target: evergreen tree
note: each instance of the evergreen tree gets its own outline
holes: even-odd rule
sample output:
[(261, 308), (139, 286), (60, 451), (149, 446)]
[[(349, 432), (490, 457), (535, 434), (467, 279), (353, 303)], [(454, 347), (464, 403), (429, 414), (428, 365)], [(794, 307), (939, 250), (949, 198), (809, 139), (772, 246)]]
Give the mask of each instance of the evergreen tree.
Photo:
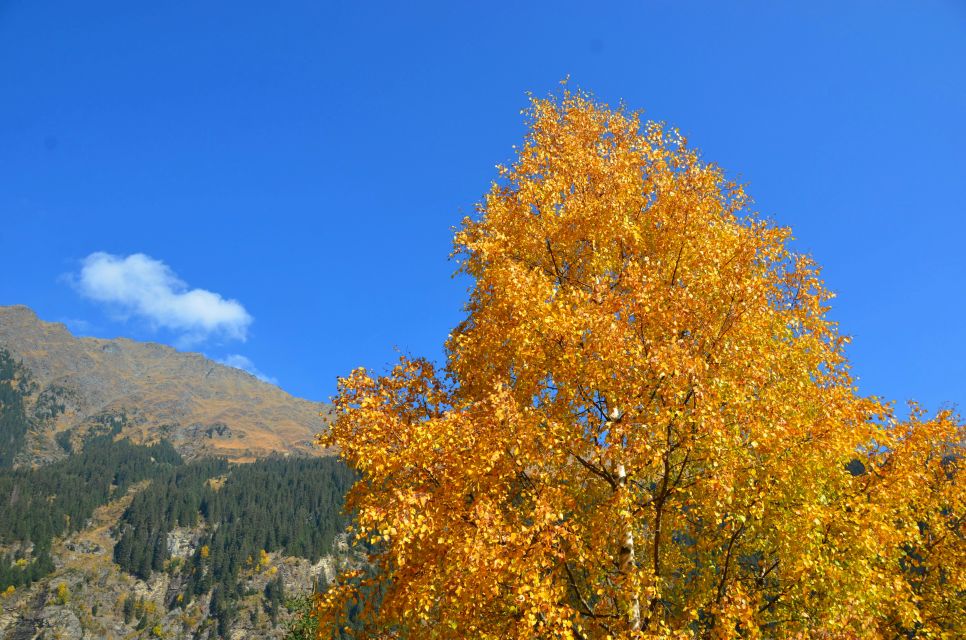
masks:
[(125, 624), (130, 624), (134, 614), (135, 602), (130, 596), (124, 600), (123, 608), (122, 611)]

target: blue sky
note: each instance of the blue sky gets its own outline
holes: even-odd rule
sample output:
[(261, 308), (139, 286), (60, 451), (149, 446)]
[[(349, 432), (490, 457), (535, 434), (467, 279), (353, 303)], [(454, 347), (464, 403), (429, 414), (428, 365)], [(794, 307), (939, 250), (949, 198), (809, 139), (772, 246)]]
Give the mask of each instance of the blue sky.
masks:
[(295, 395), (324, 400), (334, 391), (335, 378), (360, 365), (379, 368), (396, 358), (395, 348), (439, 358), (446, 333), (459, 321), (468, 281), (451, 278), (450, 231), (473, 206), (522, 137), (526, 91), (547, 94), (564, 76), (608, 102), (625, 104), (679, 127), (704, 155), (747, 184), (760, 212), (794, 229), (797, 249), (813, 253), (837, 297), (832, 315), (855, 340), (850, 352), (862, 391), (898, 400), (919, 399), (929, 408), (966, 401), (966, 7), (960, 1), (755, 3), (685, 2), (594, 3), (441, 3), (59, 2), (5, 0), (0, 12), (0, 304), (28, 304), (45, 319), (64, 321), (82, 335), (158, 340), (258, 369)]

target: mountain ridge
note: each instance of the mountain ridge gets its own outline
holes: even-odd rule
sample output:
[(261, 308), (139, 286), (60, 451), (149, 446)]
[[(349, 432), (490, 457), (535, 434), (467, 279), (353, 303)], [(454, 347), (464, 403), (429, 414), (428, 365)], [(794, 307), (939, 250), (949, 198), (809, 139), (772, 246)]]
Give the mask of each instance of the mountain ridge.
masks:
[(119, 433), (135, 442), (152, 442), (165, 437), (187, 458), (215, 455), (242, 462), (277, 453), (308, 455), (321, 453), (313, 443), (314, 435), (324, 428), (331, 408), (327, 404), (301, 399), (242, 370), (218, 363), (198, 353), (182, 352), (163, 344), (120, 338), (75, 337), (64, 324), (44, 321), (26, 305), (0, 306), (0, 346), (24, 364), (34, 382), (31, 411), (42, 427), (32, 430), (27, 456), (32, 464), (42, 464), (57, 456), (64, 443), (82, 444), (84, 438), (120, 424)]

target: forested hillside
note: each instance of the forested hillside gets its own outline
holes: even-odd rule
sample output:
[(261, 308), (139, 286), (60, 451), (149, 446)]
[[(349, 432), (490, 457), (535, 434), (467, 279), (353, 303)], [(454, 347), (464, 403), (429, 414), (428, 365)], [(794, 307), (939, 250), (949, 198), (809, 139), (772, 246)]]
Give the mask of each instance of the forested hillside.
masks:
[(324, 583), (349, 561), (344, 543), (343, 497), (356, 475), (335, 458), (315, 455), (307, 437), (324, 427), (324, 406), (296, 399), (245, 374), (216, 364), (196, 354), (182, 354), (160, 345), (72, 338), (62, 326), (42, 322), (22, 306), (0, 309), (0, 638), (33, 638), (40, 634), (74, 638), (130, 638), (141, 637), (246, 638), (284, 637), (292, 616), (285, 604)]
[(0, 505), (0, 588), (24, 586), (48, 574), (54, 568), (50, 553), (53, 537), (83, 528), (95, 508), (124, 493), (136, 482), (158, 476), (183, 461), (167, 441), (149, 446), (135, 445), (125, 440), (114, 442), (116, 430), (91, 438), (78, 454), (41, 468), (10, 468), (22, 448), (29, 430), (37, 426), (39, 421), (26, 412), (29, 396), (35, 389), (30, 373), (4, 349), (0, 349), (0, 496), (6, 496)]
[(133, 445), (127, 441), (112, 442), (110, 435), (99, 437), (88, 444), (82, 453), (40, 469), (3, 470), (0, 474), (0, 496), (8, 496), (0, 504), (0, 544), (16, 549), (5, 554), (0, 562), (0, 587), (20, 587), (44, 576), (53, 569), (50, 553), (52, 540), (68, 531), (77, 531), (85, 527), (95, 508), (105, 504), (114, 497), (124, 495), (133, 483), (159, 476), (175, 465), (181, 464), (181, 458), (167, 442), (149, 446)]
[[(167, 441), (150, 446), (136, 445), (104, 435), (89, 442), (83, 452), (42, 468), (0, 471), (0, 494), (10, 497), (0, 502), (0, 543), (6, 551), (0, 559), (0, 591), (22, 589), (56, 571), (51, 549), (56, 538), (84, 530), (95, 510), (142, 484), (114, 527), (117, 539), (110, 556), (124, 571), (147, 583), (160, 573), (167, 576), (169, 585), (155, 610), (200, 608), (213, 626), (210, 637), (226, 637), (242, 608), (239, 602), (252, 595), (250, 577), (262, 571), (268, 577), (275, 576), (270, 557), (303, 558), (313, 565), (333, 551), (335, 540), (348, 524), (342, 512), (343, 496), (355, 477), (341, 462), (332, 458), (277, 458), (230, 466), (224, 459), (202, 459), (185, 464)], [(280, 576), (273, 578), (261, 589), (265, 614), (276, 623), (287, 593)], [(144, 603), (135, 611), (133, 598), (121, 614), (137, 623), (144, 615)], [(178, 548), (176, 539), (190, 540)], [(300, 587), (311, 590), (311, 580)]]
[[(152, 572), (165, 570), (177, 577), (180, 589), (169, 593), (169, 606), (187, 608), (197, 597), (215, 590), (209, 613), (218, 619), (220, 633), (226, 635), (236, 613), (236, 602), (247, 594), (239, 574), (265, 566), (267, 554), (274, 553), (304, 558), (314, 563), (332, 550), (336, 536), (344, 531), (348, 522), (342, 512), (343, 498), (355, 475), (336, 459), (294, 459), (274, 458), (228, 468), (222, 460), (203, 460), (173, 470), (136, 496), (121, 518), (119, 541), (114, 549), (114, 560), (129, 573), (148, 580)], [(198, 527), (199, 535), (192, 553), (173, 559), (167, 540), (176, 527)], [(283, 589), (277, 582), (267, 587), (269, 614), (276, 616)]]
[(13, 358), (7, 350), (0, 347), (0, 469), (11, 467), (16, 456), (23, 448), (26, 434), (31, 425), (31, 421), (27, 415), (24, 400), (32, 386), (29, 375), (21, 364)]

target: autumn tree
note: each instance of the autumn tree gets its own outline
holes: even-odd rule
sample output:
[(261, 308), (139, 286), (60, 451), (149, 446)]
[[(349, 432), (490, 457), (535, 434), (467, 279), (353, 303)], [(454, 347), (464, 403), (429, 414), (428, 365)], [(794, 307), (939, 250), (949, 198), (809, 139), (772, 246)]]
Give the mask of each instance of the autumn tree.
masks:
[(317, 602), (322, 638), (344, 624), (351, 601), (360, 637), (517, 638), (960, 637), (966, 628), (966, 547), (963, 540), (964, 493), (957, 480), (965, 427), (949, 412), (900, 421), (889, 404), (857, 394), (844, 351), (848, 340), (826, 316), (831, 298), (813, 261), (788, 249), (790, 231), (754, 216), (743, 189), (700, 158), (677, 131), (567, 91), (561, 99), (532, 99), (525, 143), (454, 239), (461, 270), (474, 281), (463, 322), (451, 334), (442, 371), (425, 360), (406, 358), (381, 378), (360, 369), (340, 381), (335, 424), (318, 438), (323, 446), (336, 446), (361, 478), (348, 495), (358, 538), (370, 546), (371, 573), (346, 575)]

